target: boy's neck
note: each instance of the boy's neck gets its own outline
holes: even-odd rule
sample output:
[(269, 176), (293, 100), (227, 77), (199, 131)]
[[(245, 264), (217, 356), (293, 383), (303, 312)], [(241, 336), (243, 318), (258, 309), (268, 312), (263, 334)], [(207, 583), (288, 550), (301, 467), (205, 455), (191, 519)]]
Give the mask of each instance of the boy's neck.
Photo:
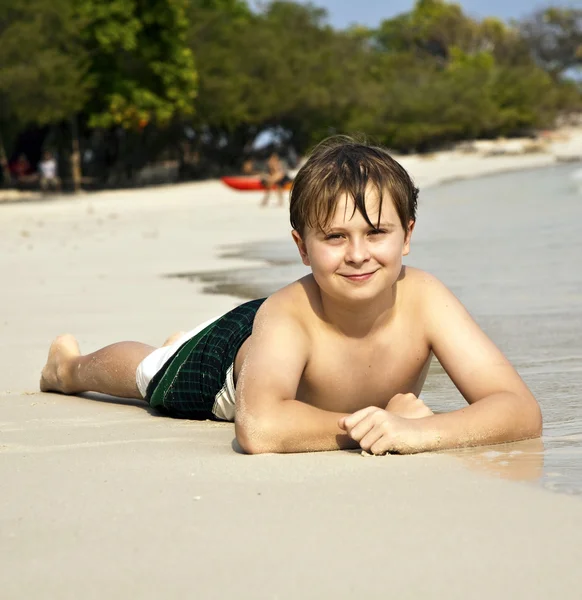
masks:
[(320, 291), (322, 316), (326, 322), (346, 336), (352, 338), (362, 338), (373, 334), (382, 328), (386, 327), (393, 319), (396, 311), (396, 284), (391, 289), (387, 290), (385, 294), (369, 302), (340, 303), (336, 300), (325, 295)]

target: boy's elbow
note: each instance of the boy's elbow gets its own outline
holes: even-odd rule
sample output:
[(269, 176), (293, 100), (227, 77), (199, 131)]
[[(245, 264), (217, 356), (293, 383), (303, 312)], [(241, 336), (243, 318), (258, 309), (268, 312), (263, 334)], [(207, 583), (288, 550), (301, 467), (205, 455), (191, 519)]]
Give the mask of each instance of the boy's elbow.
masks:
[(260, 442), (245, 440), (244, 441), (240, 439), (238, 441), (239, 445), (245, 454), (254, 455), (271, 453), (276, 452), (270, 445)]
[(269, 453), (273, 451), (269, 445), (263, 441), (255, 439), (251, 436), (244, 434), (237, 433), (236, 437), (238, 444), (242, 451), (246, 454), (252, 455)]
[(539, 405), (536, 400), (535, 407), (533, 410), (534, 414), (532, 419), (533, 423), (532, 422), (533, 437), (541, 437), (543, 428), (543, 419), (541, 409)]
[(237, 443), (245, 454), (261, 454), (278, 452), (273, 436), (269, 435), (266, 427), (262, 423), (255, 421), (251, 425), (248, 421), (242, 424), (235, 422), (235, 432)]
[(527, 398), (526, 409), (524, 406), (521, 411), (525, 433), (525, 437), (530, 438), (536, 438), (542, 436), (543, 420), (541, 409), (536, 399), (531, 395)]

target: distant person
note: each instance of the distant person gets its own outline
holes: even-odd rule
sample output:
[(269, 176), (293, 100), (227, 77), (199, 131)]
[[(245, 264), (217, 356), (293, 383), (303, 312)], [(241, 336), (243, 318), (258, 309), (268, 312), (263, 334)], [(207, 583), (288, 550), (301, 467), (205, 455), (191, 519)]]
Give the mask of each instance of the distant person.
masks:
[(284, 206), (284, 201), (283, 190), (286, 184), (290, 183), (292, 180), (288, 175), (280, 158), (277, 153), (272, 153), (267, 162), (267, 175), (261, 180), (265, 188), (265, 194), (261, 202), (261, 206), (267, 206), (272, 189), (274, 188), (277, 193), (279, 201), (279, 206)]
[[(119, 342), (83, 356), (74, 337), (61, 335), (52, 344), (41, 378), (40, 389), (74, 395), (90, 391), (140, 400), (174, 417), (234, 421), (238, 445), (247, 453), (287, 453), (359, 448), (374, 454), (397, 453), (404, 454), (499, 443), (539, 437), (543, 423), (538, 403), (512, 365), (472, 318), (458, 299), (434, 275), (402, 264), (409, 252), (416, 219), (418, 191), (406, 170), (383, 149), (341, 137), (320, 144), (298, 172), (291, 195), (290, 216), (293, 237), (302, 260), (312, 272), (265, 298), (251, 300), (185, 334), (174, 334), (160, 349), (137, 342)], [(468, 403), (465, 407), (437, 415), (419, 398), (434, 355)]]
[(34, 179), (34, 174), (31, 167), (30, 163), (24, 153), (21, 153), (10, 165), (10, 169), (11, 173), (14, 177), (18, 183), (28, 183)]
[(52, 152), (46, 151), (38, 165), (39, 177), (40, 175), (39, 181), (41, 189), (44, 193), (50, 190), (60, 191), (61, 187), (61, 181), (57, 174), (57, 162)]
[(241, 170), (244, 175), (251, 175), (255, 173), (255, 169), (254, 162), (251, 158), (244, 160), (242, 166)]

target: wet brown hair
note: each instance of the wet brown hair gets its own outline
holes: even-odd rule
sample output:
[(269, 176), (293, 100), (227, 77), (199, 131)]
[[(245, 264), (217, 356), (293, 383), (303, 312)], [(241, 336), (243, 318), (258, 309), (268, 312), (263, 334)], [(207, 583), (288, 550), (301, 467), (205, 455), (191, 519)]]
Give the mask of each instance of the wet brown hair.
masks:
[(408, 173), (397, 161), (392, 158), (386, 149), (346, 136), (335, 136), (320, 143), (313, 151), (306, 162), (298, 172), (293, 183), (290, 201), (290, 220), (292, 226), (302, 237), (306, 227), (324, 230), (332, 220), (339, 198), (347, 195), (354, 199), (354, 213), (357, 209), (371, 227), (379, 227), (372, 223), (367, 213), (365, 199), (367, 189), (370, 185), (377, 191), (379, 203), (379, 214), (381, 214), (383, 199), (387, 193), (393, 202), (403, 228), (406, 233), (410, 221), (416, 221), (418, 190)]

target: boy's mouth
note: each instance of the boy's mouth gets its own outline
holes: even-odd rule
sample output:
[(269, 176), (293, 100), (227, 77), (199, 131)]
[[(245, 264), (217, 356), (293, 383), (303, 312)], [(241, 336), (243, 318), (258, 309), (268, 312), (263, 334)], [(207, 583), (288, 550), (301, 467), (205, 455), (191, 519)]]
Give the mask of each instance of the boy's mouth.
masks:
[(343, 275), (341, 276), (351, 281), (358, 282), (365, 281), (369, 279), (374, 275), (375, 271), (371, 272), (365, 273), (351, 274), (353, 275)]

